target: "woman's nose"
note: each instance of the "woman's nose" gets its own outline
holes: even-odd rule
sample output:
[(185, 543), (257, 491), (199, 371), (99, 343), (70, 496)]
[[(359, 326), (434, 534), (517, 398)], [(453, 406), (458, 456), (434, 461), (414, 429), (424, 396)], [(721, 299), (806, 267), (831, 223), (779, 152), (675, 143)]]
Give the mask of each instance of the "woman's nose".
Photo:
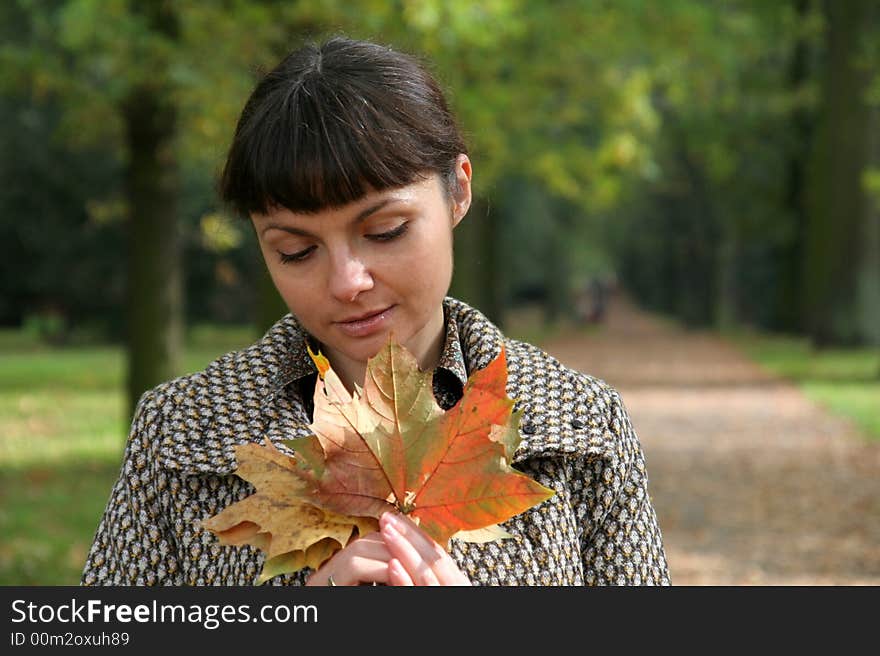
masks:
[(351, 253), (337, 258), (331, 262), (331, 268), (329, 286), (330, 293), (339, 300), (345, 302), (351, 302), (362, 292), (371, 289), (373, 285), (373, 279), (365, 263)]

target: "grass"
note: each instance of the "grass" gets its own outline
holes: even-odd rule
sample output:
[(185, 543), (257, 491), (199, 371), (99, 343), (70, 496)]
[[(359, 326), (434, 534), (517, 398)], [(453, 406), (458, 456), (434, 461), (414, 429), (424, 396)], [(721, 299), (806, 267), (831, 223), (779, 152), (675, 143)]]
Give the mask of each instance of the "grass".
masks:
[[(49, 348), (20, 331), (0, 330), (0, 533), (0, 585), (76, 585), (93, 535), (119, 468), (121, 454), (128, 429), (123, 388), (125, 360), (121, 348)], [(254, 341), (254, 333), (246, 328), (200, 326), (191, 330), (184, 359), (184, 373), (201, 369), (215, 357)]]
[(76, 585), (93, 535), (119, 468), (119, 463), (80, 461), (69, 465), (35, 466), (24, 468), (2, 468), (0, 480), (0, 525), (4, 538), (0, 544), (0, 585)]
[(806, 338), (748, 334), (739, 334), (731, 337), (749, 356), (769, 370), (797, 384), (809, 398), (826, 408), (830, 412), (850, 418), (872, 439), (880, 440), (880, 349), (858, 348), (813, 349)]

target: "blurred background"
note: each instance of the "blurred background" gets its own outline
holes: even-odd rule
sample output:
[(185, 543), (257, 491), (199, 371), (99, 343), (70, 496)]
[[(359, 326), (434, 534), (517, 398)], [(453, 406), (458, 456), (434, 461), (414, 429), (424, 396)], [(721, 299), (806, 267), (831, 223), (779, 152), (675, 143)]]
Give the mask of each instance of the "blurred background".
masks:
[(674, 585), (880, 584), (880, 6), (873, 0), (575, 0), (568, 2), (421, 0), (308, 1), (5, 0), (0, 12), (0, 585), (75, 585), (119, 464), (133, 405), (144, 390), (254, 341), (285, 312), (265, 273), (248, 225), (219, 206), (213, 188), (239, 113), (259, 74), (304, 41), (336, 33), (373, 39), (426, 57), (448, 94), (470, 144), (477, 199), (457, 233), (453, 294), (476, 305), (512, 335), (538, 343), (568, 364), (609, 381), (621, 391), (643, 443)]

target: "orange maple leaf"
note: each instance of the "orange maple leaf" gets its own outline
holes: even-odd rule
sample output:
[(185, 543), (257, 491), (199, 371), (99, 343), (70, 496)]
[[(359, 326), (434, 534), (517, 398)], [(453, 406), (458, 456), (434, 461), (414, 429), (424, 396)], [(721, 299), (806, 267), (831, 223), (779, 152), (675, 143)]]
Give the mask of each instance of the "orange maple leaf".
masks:
[(486, 368), (476, 371), (467, 381), (461, 400), (445, 413), (434, 400), (430, 373), (421, 372), (413, 355), (390, 338), (382, 350), (369, 360), (364, 386), (349, 394), (330, 367), (316, 387), (313, 437), (286, 442), (301, 458), (313, 486), (311, 493), (319, 506), (337, 513), (376, 517), (393, 508), (411, 516), (441, 546), (460, 531), (471, 531), (496, 525), (549, 498), (554, 492), (509, 465), (518, 442), (518, 414), (513, 412), (514, 401), (506, 396), (507, 369), (504, 349)]

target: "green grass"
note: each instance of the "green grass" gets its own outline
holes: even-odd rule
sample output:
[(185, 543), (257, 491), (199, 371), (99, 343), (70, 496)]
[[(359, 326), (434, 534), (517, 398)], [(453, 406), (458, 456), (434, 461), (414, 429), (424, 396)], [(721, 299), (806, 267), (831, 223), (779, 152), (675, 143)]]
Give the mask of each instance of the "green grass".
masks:
[[(0, 585), (77, 585), (88, 548), (120, 466), (120, 458), (128, 428), (123, 389), (125, 362), (122, 348), (103, 347), (49, 348), (22, 331), (0, 331), (0, 536)], [(196, 371), (221, 354), (253, 342), (256, 334), (247, 328), (200, 326), (190, 330), (182, 373)]]
[(857, 348), (813, 349), (807, 339), (784, 336), (750, 335), (736, 335), (731, 338), (753, 359), (769, 370), (796, 383), (807, 396), (833, 413), (852, 419), (869, 437), (880, 440), (880, 349)]
[(0, 585), (76, 585), (90, 544), (114, 480), (119, 470), (119, 462), (75, 462), (69, 465), (33, 466), (25, 468), (0, 468), (0, 529), (5, 537), (0, 543)]

